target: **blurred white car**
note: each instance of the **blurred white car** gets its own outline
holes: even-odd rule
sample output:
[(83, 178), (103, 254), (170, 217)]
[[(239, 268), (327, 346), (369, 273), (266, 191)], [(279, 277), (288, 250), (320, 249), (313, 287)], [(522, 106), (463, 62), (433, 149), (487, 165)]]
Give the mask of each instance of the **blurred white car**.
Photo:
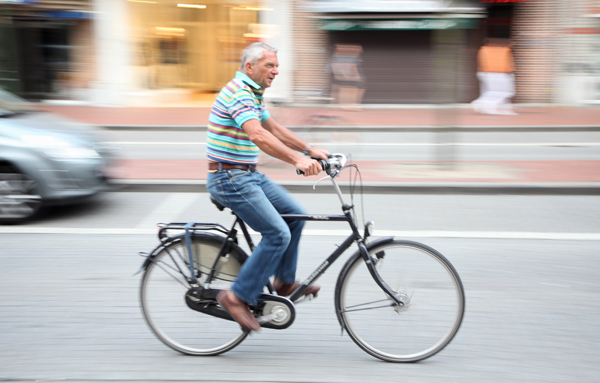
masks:
[(43, 206), (72, 203), (94, 195), (107, 188), (107, 172), (114, 158), (112, 151), (98, 137), (99, 131), (92, 128), (34, 108), (32, 104), (7, 92), (0, 89), (0, 223), (18, 223), (33, 217)]

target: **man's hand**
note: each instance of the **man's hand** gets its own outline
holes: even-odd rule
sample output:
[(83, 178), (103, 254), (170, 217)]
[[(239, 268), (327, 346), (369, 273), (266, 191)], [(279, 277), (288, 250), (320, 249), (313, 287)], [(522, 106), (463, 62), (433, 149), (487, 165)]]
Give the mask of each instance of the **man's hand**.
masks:
[(319, 161), (310, 158), (300, 157), (298, 161), (293, 165), (298, 169), (304, 173), (304, 176), (310, 176), (319, 174), (323, 170)]
[(319, 158), (325, 160), (329, 159), (328, 158), (327, 155), (331, 153), (330, 152), (326, 150), (322, 149), (320, 149), (313, 147), (312, 146), (308, 152), (309, 156), (313, 158)]
[(323, 170), (321, 165), (319, 161), (312, 159), (313, 158), (319, 158), (323, 160), (327, 160), (329, 152), (326, 150), (311, 147), (308, 152), (308, 155), (312, 158), (301, 158), (295, 165), (297, 169), (301, 170), (304, 174), (304, 176), (316, 175)]

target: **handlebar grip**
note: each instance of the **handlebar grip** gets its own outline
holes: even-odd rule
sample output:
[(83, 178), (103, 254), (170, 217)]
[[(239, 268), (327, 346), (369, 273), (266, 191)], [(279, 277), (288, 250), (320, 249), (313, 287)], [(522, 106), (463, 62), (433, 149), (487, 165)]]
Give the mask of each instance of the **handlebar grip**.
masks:
[[(319, 158), (311, 158), (319, 162), (323, 170), (323, 172), (324, 170), (326, 173), (329, 168), (329, 163), (325, 160), (323, 160)], [(296, 171), (297, 175), (301, 175), (305, 174), (304, 172), (299, 169), (296, 169)]]

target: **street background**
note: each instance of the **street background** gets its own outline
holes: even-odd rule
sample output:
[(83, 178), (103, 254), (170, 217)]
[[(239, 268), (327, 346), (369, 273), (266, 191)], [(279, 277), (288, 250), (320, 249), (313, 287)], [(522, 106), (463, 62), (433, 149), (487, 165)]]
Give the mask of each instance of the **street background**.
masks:
[[(517, 108), (519, 115), (492, 118), (487, 126), (469, 110), (459, 110), (465, 120), (479, 120), (478, 124), (463, 124), (454, 145), (456, 160), (472, 165), (465, 168), (443, 167), (449, 163), (436, 160), (438, 127), (414, 116), (430, 116), (436, 109), (365, 110), (361, 112), (314, 110), (353, 120), (367, 117), (373, 131), (357, 123), (337, 134), (334, 122), (304, 129), (290, 117), (307, 115), (306, 109), (274, 109), (300, 133), (347, 150), (361, 167), (367, 194), (353, 196), (361, 219), (376, 221), (376, 236), (392, 235), (429, 244), (447, 256), (460, 273), (466, 292), (467, 305), (463, 326), (451, 344), (438, 355), (417, 364), (388, 364), (368, 356), (341, 332), (334, 313), (333, 293), (342, 258), (318, 281), (323, 287), (319, 299), (299, 305), (295, 325), (284, 331), (266, 331), (251, 336), (238, 347), (220, 357), (187, 357), (169, 349), (154, 337), (142, 318), (138, 297), (140, 276), (134, 276), (144, 259), (136, 255), (157, 245), (157, 222), (186, 221), (231, 223), (231, 216), (212, 207), (204, 190), (203, 120), (188, 115), (208, 113), (202, 106), (191, 109), (172, 108), (135, 110), (68, 107), (52, 107), (53, 112), (99, 126), (120, 155), (114, 189), (83, 205), (57, 209), (25, 225), (1, 227), (0, 318), (0, 379), (8, 381), (66, 381), (333, 382), (459, 381), (464, 382), (593, 382), (600, 371), (597, 365), (600, 310), (597, 282), (600, 204), (598, 200), (598, 151), (597, 109)], [(310, 212), (337, 214), (340, 203), (325, 181), (312, 190), (315, 181), (296, 176), (294, 169), (266, 158), (260, 168), (287, 186)], [(309, 223), (302, 244), (298, 277), (305, 278), (344, 237), (347, 229), (341, 224)], [(419, 169), (405, 169), (409, 163), (430, 164)], [(521, 116), (538, 116), (527, 125)], [(120, 120), (102, 120), (112, 114), (121, 116)], [(376, 118), (385, 115), (392, 124)], [(572, 116), (560, 121), (562, 113)]]
[[(600, 375), (600, 287), (597, 276), (600, 264), (600, 0), (397, 0), (258, 0), (250, 4), (243, 0), (155, 0), (0, 0), (0, 88), (32, 102), (37, 109), (61, 115), (79, 125), (94, 126), (101, 147), (116, 155), (108, 189), (91, 200), (71, 206), (57, 206), (27, 223), (0, 226), (0, 382), (259, 382), (263, 383), (462, 382), (597, 382)], [(215, 95), (239, 69), (242, 49), (259, 40), (278, 48), (279, 74), (264, 98), (272, 116), (307, 142), (345, 155), (360, 168), (360, 178), (348, 168), (339, 179), (348, 201), (357, 206), (359, 220), (375, 220), (375, 237), (391, 236), (425, 243), (443, 253), (460, 273), (466, 292), (466, 314), (461, 328), (454, 340), (439, 354), (416, 364), (388, 364), (367, 355), (342, 333), (334, 313), (334, 287), (344, 256), (320, 278), (321, 294), (316, 300), (298, 305), (296, 322), (286, 331), (263, 330), (224, 355), (209, 358), (184, 356), (161, 344), (145, 323), (139, 303), (141, 252), (150, 252), (157, 244), (157, 222), (232, 222), (230, 213), (217, 211), (206, 192), (206, 124)], [(258, 169), (291, 191), (310, 213), (339, 214), (340, 203), (327, 181), (297, 175), (292, 166), (261, 154)], [(348, 233), (340, 223), (309, 222), (301, 244), (298, 278), (308, 276)], [(503, 83), (489, 81), (499, 69), (481, 65), (478, 52), (489, 44), (501, 48)], [(3, 204), (15, 197), (6, 183), (0, 183)], [(0, 124), (20, 120), (21, 112), (1, 117)], [(59, 171), (62, 159), (51, 163)]]

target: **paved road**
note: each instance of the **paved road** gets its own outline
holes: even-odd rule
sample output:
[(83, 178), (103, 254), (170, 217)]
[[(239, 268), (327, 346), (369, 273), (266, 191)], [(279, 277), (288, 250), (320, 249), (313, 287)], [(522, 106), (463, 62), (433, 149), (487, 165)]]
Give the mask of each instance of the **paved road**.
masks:
[[(600, 371), (598, 344), (600, 340), (600, 289), (597, 282), (600, 208), (597, 197), (451, 196), (384, 196), (364, 196), (368, 219), (375, 219), (380, 234), (394, 234), (428, 243), (448, 256), (460, 273), (466, 289), (467, 309), (463, 327), (450, 347), (422, 363), (397, 365), (380, 362), (357, 348), (347, 336), (342, 336), (333, 309), (333, 290), (341, 260), (322, 277), (323, 294), (316, 301), (298, 306), (297, 322), (286, 331), (263, 331), (224, 356), (205, 358), (183, 356), (167, 348), (152, 335), (141, 317), (138, 299), (139, 276), (132, 276), (142, 261), (135, 253), (149, 250), (156, 244), (154, 223), (159, 220), (198, 220), (230, 222), (231, 217), (208, 205), (207, 196), (192, 193), (107, 193), (92, 204), (65, 210), (24, 226), (0, 226), (0, 380), (135, 381), (326, 382), (434, 382), (443, 381), (478, 382), (595, 382)], [(332, 251), (344, 225), (322, 223), (307, 227), (298, 274), (305, 276), (320, 263), (322, 249)], [(297, 196), (311, 211), (335, 213), (339, 204), (333, 195), (314, 194)]]

